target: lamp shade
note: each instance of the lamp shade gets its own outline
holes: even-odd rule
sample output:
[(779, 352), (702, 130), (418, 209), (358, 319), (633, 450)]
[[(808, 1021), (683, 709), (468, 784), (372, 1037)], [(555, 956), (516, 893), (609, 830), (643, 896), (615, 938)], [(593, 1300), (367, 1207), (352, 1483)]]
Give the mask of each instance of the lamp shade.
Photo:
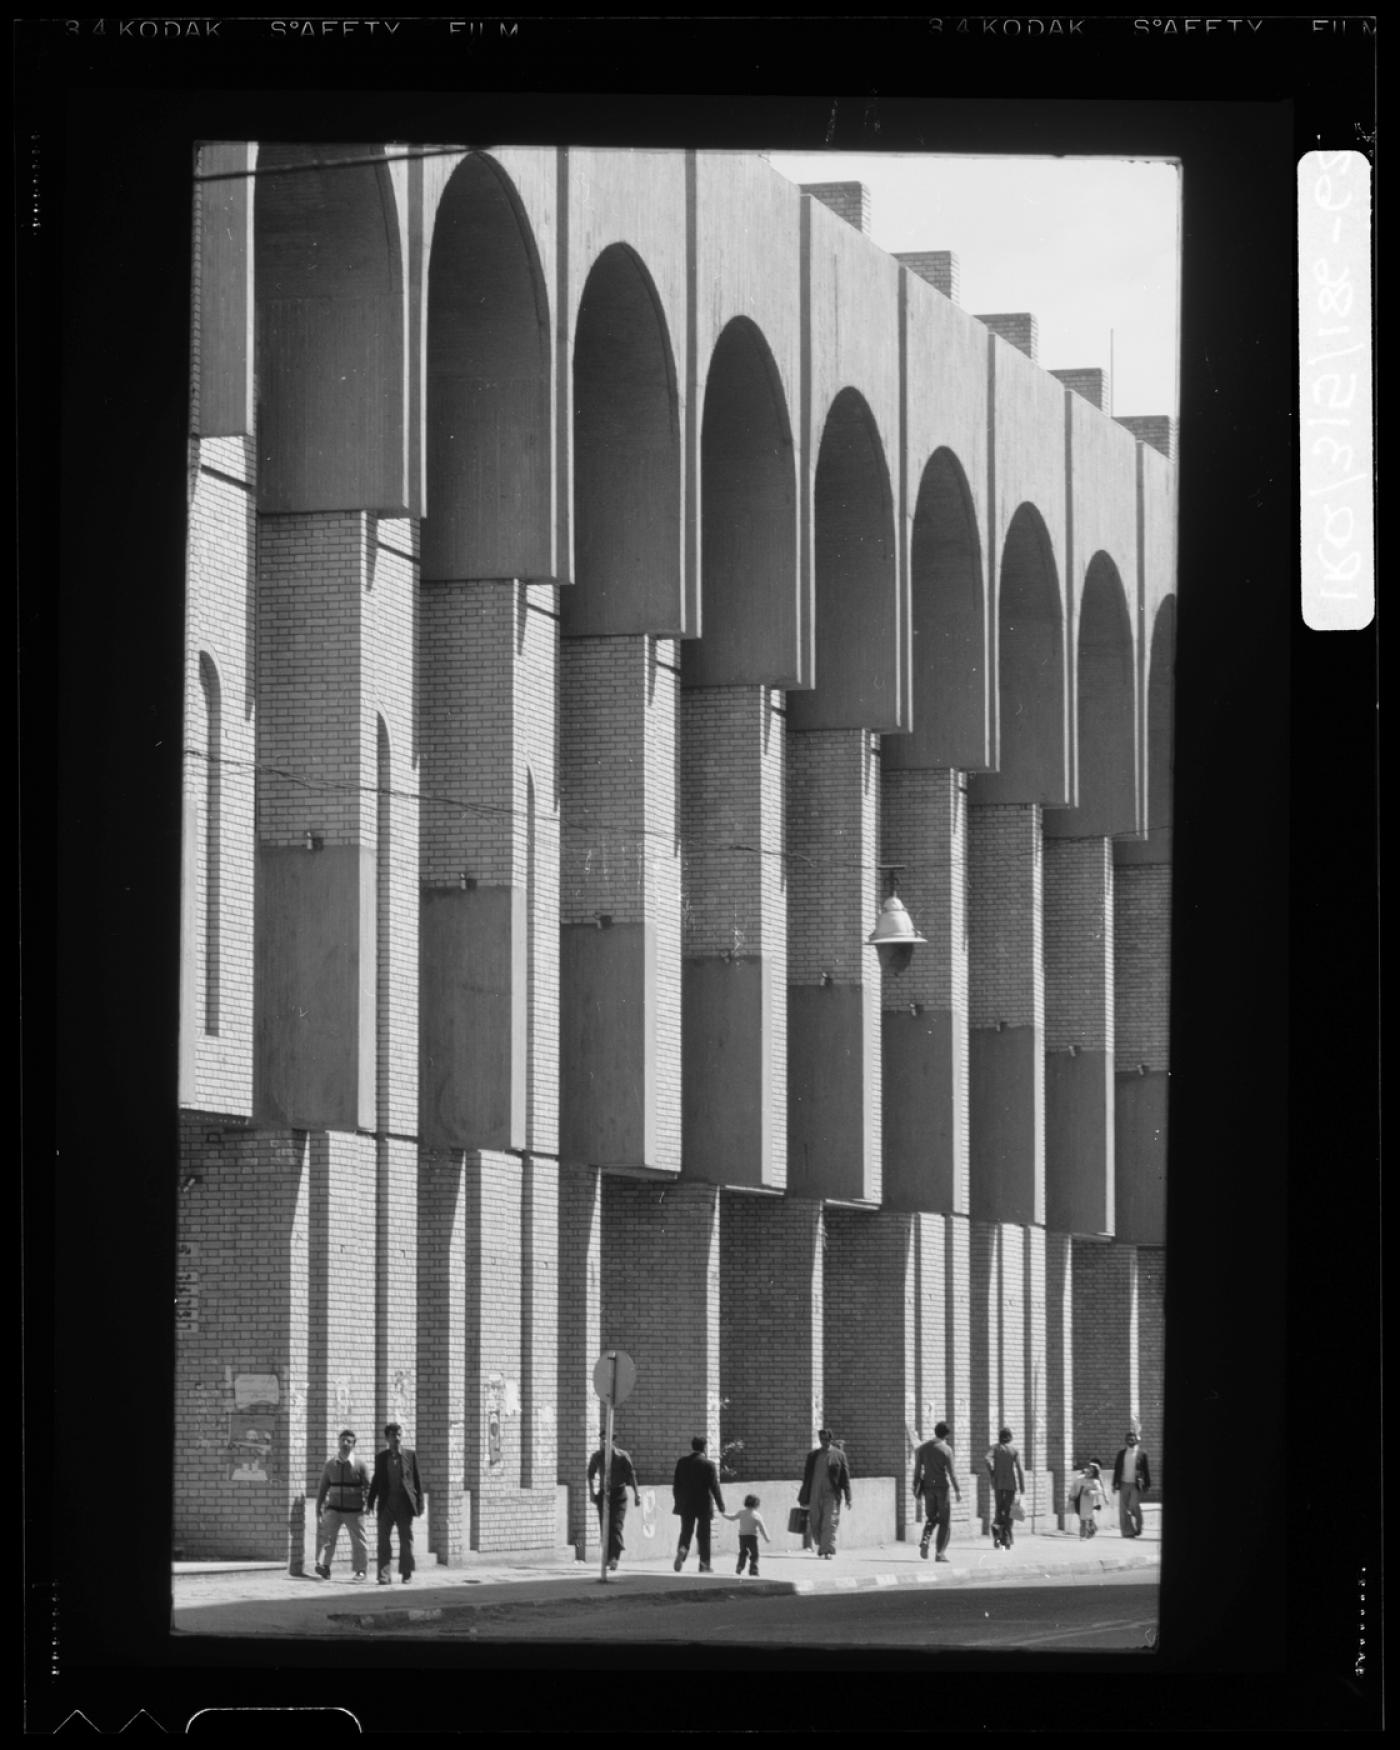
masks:
[(885, 946), (895, 947), (923, 945), (927, 940), (916, 932), (905, 906), (897, 895), (892, 894), (884, 901), (875, 929), (867, 939), (868, 944), (878, 947)]

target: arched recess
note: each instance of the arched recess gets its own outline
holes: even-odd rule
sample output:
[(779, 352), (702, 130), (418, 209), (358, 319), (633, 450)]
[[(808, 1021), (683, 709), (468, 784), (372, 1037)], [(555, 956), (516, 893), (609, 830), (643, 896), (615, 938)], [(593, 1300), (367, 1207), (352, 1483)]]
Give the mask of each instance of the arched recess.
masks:
[(475, 153), (456, 168), (438, 204), (428, 266), (426, 516), (423, 528), (423, 576), (433, 581), (516, 577), (536, 581), (554, 578), (549, 305), (536, 244), (515, 189), (491, 158)]
[(389, 516), (407, 513), (407, 365), (402, 247), (396, 198), (382, 146), (267, 145), (259, 157), (255, 220), (255, 254), (258, 505), (265, 513), (365, 509)]
[(975, 778), (973, 800), (979, 803), (1037, 803), (1054, 807), (1068, 801), (1064, 628), (1059, 580), (1050, 538), (1038, 509), (1025, 502), (1013, 516), (1002, 552), (997, 618), (998, 770)]
[(886, 769), (986, 768), (990, 758), (990, 697), (984, 572), (974, 505), (963, 467), (951, 449), (939, 448), (925, 467), (916, 504), (911, 547), (912, 632), (912, 734), (890, 737), (882, 747)]
[(702, 637), (687, 643), (683, 655), (685, 681), (694, 685), (795, 685), (801, 678), (796, 471), (791, 423), (776, 364), (762, 332), (747, 318), (735, 318), (724, 328), (714, 349), (706, 384), (701, 433), (701, 489)]
[(203, 844), (202, 923), (204, 968), (203, 1027), (206, 1036), (217, 1036), (220, 1031), (221, 994), (222, 767), (222, 715), (221, 686), (216, 665), (208, 653), (200, 651), (198, 665), (205, 729), (205, 795)]
[(572, 635), (664, 634), (684, 632), (679, 401), (673, 353), (659, 298), (646, 268), (631, 247), (617, 243), (604, 250), (587, 276), (579, 306), (573, 353), (574, 427), (574, 586), (562, 596), (562, 631)]
[(1147, 822), (1150, 839), (1168, 853), (1173, 819), (1173, 722), (1176, 598), (1170, 594), (1160, 603), (1153, 626), (1148, 669), (1146, 727), (1147, 751)]
[(856, 390), (847, 387), (836, 397), (826, 418), (816, 466), (814, 493), (815, 576), (815, 686), (811, 692), (792, 692), (789, 701), (789, 725), (794, 730), (859, 727), (888, 732), (906, 727), (893, 505), (888, 468), (878, 430), (868, 404)]
[(1077, 644), (1077, 707), (1078, 805), (1046, 814), (1045, 831), (1052, 836), (1105, 837), (1139, 830), (1134, 642), (1126, 595), (1118, 568), (1106, 552), (1095, 553), (1087, 569), (1079, 612)]

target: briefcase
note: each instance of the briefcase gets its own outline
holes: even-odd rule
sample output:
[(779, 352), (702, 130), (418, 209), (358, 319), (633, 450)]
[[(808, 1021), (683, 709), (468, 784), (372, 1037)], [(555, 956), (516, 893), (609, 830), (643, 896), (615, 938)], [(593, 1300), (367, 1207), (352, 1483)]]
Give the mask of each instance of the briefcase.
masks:
[(808, 1509), (798, 1504), (790, 1508), (788, 1517), (787, 1528), (790, 1534), (802, 1535), (807, 1531)]

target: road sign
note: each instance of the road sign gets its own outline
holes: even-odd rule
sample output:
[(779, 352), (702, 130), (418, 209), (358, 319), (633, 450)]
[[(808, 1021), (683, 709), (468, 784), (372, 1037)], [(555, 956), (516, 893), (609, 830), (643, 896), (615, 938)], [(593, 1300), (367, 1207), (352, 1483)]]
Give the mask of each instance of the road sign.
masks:
[(626, 1401), (636, 1383), (636, 1369), (631, 1357), (621, 1350), (610, 1350), (603, 1353), (595, 1364), (592, 1377), (595, 1391), (603, 1403), (614, 1407)]

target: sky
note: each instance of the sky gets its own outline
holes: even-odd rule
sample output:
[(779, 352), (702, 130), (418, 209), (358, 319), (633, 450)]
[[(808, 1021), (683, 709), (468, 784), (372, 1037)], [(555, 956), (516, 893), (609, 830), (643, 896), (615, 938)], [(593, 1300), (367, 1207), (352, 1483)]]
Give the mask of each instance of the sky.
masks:
[(1116, 415), (1176, 415), (1178, 398), (1180, 181), (1177, 167), (1163, 162), (1102, 158), (979, 158), (908, 154), (772, 153), (766, 155), (775, 169), (795, 182), (860, 180), (869, 190), (872, 240), (889, 253), (950, 249), (958, 258), (960, 306), (973, 314), (1030, 311), (1038, 321), (1039, 362), (1045, 370), (1097, 366), (1109, 372), (1112, 334), (1111, 412)]

